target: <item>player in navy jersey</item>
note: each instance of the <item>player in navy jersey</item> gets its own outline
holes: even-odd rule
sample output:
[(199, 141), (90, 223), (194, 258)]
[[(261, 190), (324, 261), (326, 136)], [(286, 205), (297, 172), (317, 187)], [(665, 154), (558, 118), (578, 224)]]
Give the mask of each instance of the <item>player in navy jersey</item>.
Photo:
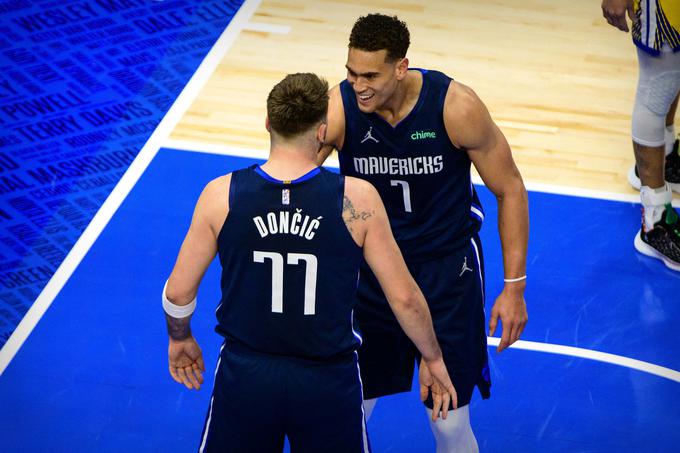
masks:
[[(428, 300), (436, 333), (458, 394), (460, 407), (443, 423), (431, 424), (439, 452), (477, 451), (478, 447), (469, 423), (469, 404), (474, 388), (478, 387), (484, 399), (490, 396), (490, 385), (485, 328), (483, 256), (478, 234), (484, 214), (470, 177), (470, 164), (474, 165), (487, 186), (497, 197), (499, 209), (499, 229), (504, 259), (505, 285), (492, 309), (489, 322), (490, 335), (494, 334), (500, 318), (503, 333), (497, 351), (502, 351), (519, 338), (528, 319), (524, 298), (526, 257), (528, 234), (528, 207), (526, 191), (506, 140), (491, 118), (485, 106), (470, 88), (437, 71), (409, 68), (406, 54), (410, 41), (407, 25), (394, 17), (372, 13), (357, 20), (351, 32), (346, 66), (347, 79), (331, 90), (326, 144), (319, 154), (318, 162), (322, 164), (333, 148), (338, 150), (341, 173), (367, 180), (376, 187), (384, 202), (394, 234), (409, 268)], [(400, 329), (371, 270), (363, 266), (359, 288), (356, 318), (364, 340), (359, 355), (367, 416), (378, 397), (410, 390), (415, 361), (420, 358), (416, 349)], [(428, 410), (436, 414), (431, 401), (425, 401)]]
[(175, 380), (193, 390), (202, 385), (203, 355), (191, 332), (190, 323), (198, 287), (206, 269), (217, 253), (222, 267), (222, 298), (217, 310), (217, 332), (225, 338), (216, 369), (215, 383), (198, 451), (281, 453), (287, 436), (293, 452), (363, 452), (369, 450), (362, 404), (363, 398), (356, 351), (362, 339), (352, 326), (359, 266), (363, 256), (376, 275), (401, 326), (425, 357), (421, 394), (425, 398), (430, 388), (445, 420), (450, 402), (457, 407), (457, 395), (446, 369), (424, 297), (408, 271), (390, 229), (385, 209), (375, 189), (365, 181), (332, 173), (316, 167), (316, 157), (325, 135), (329, 85), (312, 74), (291, 74), (273, 88), (267, 100), (267, 125), (271, 138), (270, 156), (266, 163), (239, 170), (211, 181), (205, 188), (197, 203), (191, 224), (162, 296), (169, 333), (169, 372)]

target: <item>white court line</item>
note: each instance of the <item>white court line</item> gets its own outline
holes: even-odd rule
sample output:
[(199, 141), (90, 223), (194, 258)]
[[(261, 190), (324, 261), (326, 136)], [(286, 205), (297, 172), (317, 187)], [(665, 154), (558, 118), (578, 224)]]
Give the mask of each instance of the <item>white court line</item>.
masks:
[[(540, 183), (526, 182), (525, 185), (529, 191), (587, 198), (600, 199), (640, 204), (640, 196), (635, 194), (626, 194), (573, 187)], [(262, 159), (267, 159), (268, 151), (234, 147), (233, 146), (204, 143), (203, 142), (167, 139), (163, 143), (162, 147), (193, 152), (199, 152), (231, 156)], [(330, 156), (324, 165), (333, 168), (338, 168), (339, 164), (336, 156)], [(484, 185), (482, 179), (473, 174), (472, 183), (479, 185)], [(680, 207), (680, 198), (673, 200), (673, 206)]]
[(197, 143), (190, 141), (176, 140), (169, 138), (162, 143), (161, 148), (167, 148), (191, 152), (213, 154), (235, 157), (239, 157), (259, 159), (267, 159), (269, 152), (264, 150), (260, 150), (247, 148), (243, 148), (214, 144), (203, 143), (200, 147), (193, 147)]
[(288, 34), (291, 30), (291, 26), (285, 25), (281, 25), (265, 23), (253, 22), (249, 22), (245, 24), (243, 30), (280, 34)]
[(166, 139), (197, 96), (235, 40), (260, 4), (261, 0), (246, 0), (201, 63), (194, 74), (123, 176), (68, 254), (0, 351), (0, 374), (1, 376), (11, 361), (96, 240), (128, 194), (137, 182), (157, 153), (161, 145)]
[[(583, 358), (608, 363), (641, 371), (671, 380), (680, 383), (680, 371), (675, 370), (650, 363), (613, 354), (592, 350), (574, 347), (546, 343), (518, 340), (510, 348), (570, 356)], [(500, 338), (494, 337), (487, 337), (488, 346), (497, 346), (500, 342)]]
[[(249, 148), (243, 148), (226, 145), (203, 143), (182, 140), (178, 140), (167, 138), (161, 147), (171, 149), (189, 152), (204, 153), (221, 155), (233, 157), (240, 157), (267, 160), (269, 154), (269, 150), (260, 150)], [(337, 157), (331, 155), (323, 166), (334, 168), (339, 168), (339, 163)]]

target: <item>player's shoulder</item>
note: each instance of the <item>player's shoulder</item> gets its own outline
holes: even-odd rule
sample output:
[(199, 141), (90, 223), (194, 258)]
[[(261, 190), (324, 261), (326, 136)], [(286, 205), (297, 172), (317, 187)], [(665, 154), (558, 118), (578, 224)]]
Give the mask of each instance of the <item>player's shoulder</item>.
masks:
[(229, 173), (218, 177), (208, 182), (203, 189), (203, 193), (207, 198), (221, 197), (228, 194), (229, 188), (231, 181), (232, 177), (232, 173)]
[(344, 106), (339, 84), (333, 87), (329, 90), (328, 123), (327, 132), (325, 141), (325, 145), (329, 145), (337, 149), (341, 149), (344, 141), (345, 125), (345, 116)]
[(370, 204), (368, 205), (375, 203), (375, 201), (380, 199), (377, 191), (371, 183), (365, 180), (358, 178), (349, 176), (345, 176), (345, 196), (349, 198), (355, 203)]
[(341, 92), (340, 83), (339, 83), (330, 88), (330, 89), (328, 93), (330, 98), (332, 99), (336, 99), (341, 96)]
[(328, 93), (329, 97), (329, 114), (338, 113), (344, 113), (344, 108), (341, 89), (340, 88), (340, 84), (337, 84), (330, 89)]
[(460, 118), (464, 118), (470, 115), (474, 115), (483, 108), (483, 103), (472, 88), (462, 83), (452, 80), (448, 88), (445, 103), (445, 114)]
[(346, 188), (359, 192), (366, 192), (375, 191), (374, 186), (369, 182), (363, 179), (351, 176), (345, 176), (345, 182)]
[(215, 219), (219, 220), (228, 211), (229, 191), (232, 177), (231, 173), (215, 178), (206, 184), (199, 198), (196, 209), (197, 213), (200, 215), (206, 216), (211, 219)]

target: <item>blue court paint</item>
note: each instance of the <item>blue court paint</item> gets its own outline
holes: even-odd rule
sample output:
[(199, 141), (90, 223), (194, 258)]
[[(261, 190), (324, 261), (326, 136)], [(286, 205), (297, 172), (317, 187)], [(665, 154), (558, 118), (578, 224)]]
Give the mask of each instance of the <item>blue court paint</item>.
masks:
[[(172, 381), (167, 370), (167, 340), (159, 293), (171, 269), (201, 189), (211, 179), (255, 160), (169, 150), (161, 150), (0, 379), (0, 451), (71, 451), (75, 450), (134, 451), (191, 451), (197, 447), (209, 399), (214, 368), (221, 339), (214, 332), (214, 311), (219, 300), (217, 262), (208, 270), (198, 296), (198, 307), (192, 323), (207, 364), (206, 385), (200, 392), (190, 392)], [(672, 335), (674, 322), (680, 314), (680, 279), (660, 263), (634, 253), (631, 242), (639, 217), (639, 208), (633, 204), (536, 193), (531, 193), (532, 236), (530, 242), (527, 297), (530, 321), (523, 339), (601, 350), (680, 369), (680, 348)], [(583, 359), (510, 349), (497, 356), (491, 347), (492, 400), (472, 402), (472, 422), (483, 452), (601, 451), (671, 451), (680, 441), (680, 409), (680, 384), (626, 368)], [(432, 451), (433, 443), (422, 408), (414, 392), (386, 398), (377, 406), (368, 427), (376, 453)], [(487, 315), (502, 283), (500, 252), (495, 228), (496, 210), (492, 195), (480, 188), (487, 218), (482, 232), (487, 269)]]
[(163, 2), (142, 0), (96, 0), (87, 2), (36, 0), (3, 2), (0, 30), (0, 348), (4, 344), (168, 110), (215, 42), (241, 6), (243, 0), (180, 0)]

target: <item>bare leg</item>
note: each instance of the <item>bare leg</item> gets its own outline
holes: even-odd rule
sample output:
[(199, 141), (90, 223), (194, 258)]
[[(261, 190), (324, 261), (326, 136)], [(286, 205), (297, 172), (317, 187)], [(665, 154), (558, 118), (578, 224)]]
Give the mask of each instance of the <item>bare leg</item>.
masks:
[(664, 177), (665, 146), (651, 147), (641, 145), (633, 141), (636, 164), (642, 184), (642, 186), (647, 186), (653, 188), (663, 187), (665, 182)]
[(666, 117), (666, 123), (665, 121), (666, 126), (670, 126), (674, 124), (674, 121), (680, 95), (680, 93), (677, 94), (675, 98), (669, 109), (669, 111)]

